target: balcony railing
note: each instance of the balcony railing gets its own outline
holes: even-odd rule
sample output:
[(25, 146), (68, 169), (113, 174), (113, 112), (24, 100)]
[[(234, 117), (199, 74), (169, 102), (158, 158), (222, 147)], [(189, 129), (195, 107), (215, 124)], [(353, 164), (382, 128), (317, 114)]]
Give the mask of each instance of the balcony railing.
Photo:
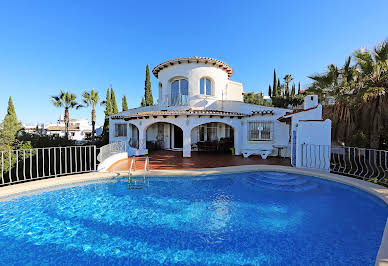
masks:
[(166, 100), (165, 102), (167, 106), (176, 106), (187, 105), (188, 103), (189, 96), (187, 95), (178, 94), (174, 95), (171, 95), (171, 97), (167, 96), (166, 96), (165, 100)]

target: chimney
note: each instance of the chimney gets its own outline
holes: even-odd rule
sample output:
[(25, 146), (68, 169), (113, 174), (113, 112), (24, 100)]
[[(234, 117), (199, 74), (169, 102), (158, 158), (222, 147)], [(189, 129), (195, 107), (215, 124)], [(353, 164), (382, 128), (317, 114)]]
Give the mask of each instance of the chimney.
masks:
[(306, 97), (305, 95), (304, 102), (304, 110), (316, 107), (318, 106), (318, 96), (316, 95), (307, 95)]

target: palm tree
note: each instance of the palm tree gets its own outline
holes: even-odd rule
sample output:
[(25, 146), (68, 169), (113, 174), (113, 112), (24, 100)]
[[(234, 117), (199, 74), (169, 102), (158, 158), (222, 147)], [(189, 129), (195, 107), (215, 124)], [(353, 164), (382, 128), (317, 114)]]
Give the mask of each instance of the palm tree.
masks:
[(288, 98), (289, 95), (289, 83), (293, 80), (293, 76), (292, 78), (291, 74), (286, 74), (283, 79), (284, 79), (284, 81), (286, 84), (285, 93)]
[(92, 140), (94, 140), (95, 136), (95, 131), (96, 113), (95, 109), (96, 103), (97, 105), (99, 101), (99, 97), (98, 92), (94, 91), (92, 88), (90, 92), (84, 92), (83, 95), (83, 102), (84, 102), (86, 106), (92, 106), (92, 118), (91, 116), (92, 124)]
[[(314, 81), (308, 89), (309, 93), (317, 94), (320, 101), (326, 104), (326, 108), (325, 109), (329, 111), (329, 116), (332, 121), (333, 127), (333, 138), (340, 142), (349, 142), (354, 132), (357, 122), (356, 115), (357, 108), (354, 102), (353, 92), (355, 91), (354, 75), (355, 68), (350, 66), (351, 57), (348, 57), (343, 67), (339, 68), (332, 64), (328, 66), (328, 72), (321, 74), (316, 74), (308, 77)], [(331, 99), (335, 99), (335, 104), (332, 106), (327, 106)]]
[(65, 135), (67, 139), (68, 137), (69, 115), (69, 109), (81, 106), (77, 103), (76, 98), (77, 97), (73, 94), (68, 92), (63, 92), (61, 89), (59, 96), (51, 96), (50, 101), (57, 107), (64, 107), (65, 109), (64, 117), (65, 127)]
[(360, 109), (362, 114), (361, 121), (364, 129), (368, 130), (370, 133), (370, 144), (371, 148), (379, 148), (380, 142), (380, 138), (383, 132), (385, 125), (388, 125), (388, 120), (387, 116), (388, 108), (388, 41), (384, 41), (379, 45), (374, 48), (372, 53), (365, 49), (356, 51), (354, 55), (359, 76), (360, 87), (359, 94), (361, 101)]

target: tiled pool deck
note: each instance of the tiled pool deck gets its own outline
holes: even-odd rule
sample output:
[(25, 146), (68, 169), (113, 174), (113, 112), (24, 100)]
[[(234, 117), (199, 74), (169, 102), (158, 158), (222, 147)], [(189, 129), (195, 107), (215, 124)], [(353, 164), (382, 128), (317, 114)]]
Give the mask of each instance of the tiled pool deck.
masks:
[[(244, 159), (243, 156), (234, 156), (230, 154), (226, 154), (202, 152), (192, 152), (192, 158), (182, 158), (182, 152), (176, 151), (156, 151), (149, 154), (150, 170), (171, 169), (186, 169), (209, 168), (213, 168), (230, 166), (251, 165), (276, 165), (291, 166), (289, 158), (268, 157), (265, 161), (259, 155), (254, 155)], [(131, 163), (131, 157), (120, 161), (111, 166), (107, 171), (128, 171)], [(138, 169), (144, 169), (145, 156), (137, 156), (136, 167)]]
[[(313, 176), (341, 183), (349, 185), (358, 188), (374, 195), (382, 200), (388, 205), (388, 189), (379, 185), (352, 178), (324, 172), (318, 172), (309, 170), (292, 168), (293, 167), (278, 165), (246, 165), (225, 167), (196, 169), (184, 169), (166, 170), (162, 169), (156, 170), (151, 170), (147, 176), (196, 176), (216, 174), (256, 171), (275, 171), (304, 174)], [(0, 187), (0, 200), (8, 200), (22, 195), (31, 194), (68, 187), (99, 182), (104, 182), (108, 178), (121, 176), (125, 176), (129, 173), (126, 171), (114, 171), (103, 173), (91, 173), (65, 176), (25, 183), (2, 187)], [(376, 260), (376, 265), (388, 265), (388, 224), (387, 222), (384, 232), (380, 248)], [(133, 174), (138, 175), (143, 175), (144, 171), (138, 170)], [(356, 260), (353, 264), (357, 265)]]

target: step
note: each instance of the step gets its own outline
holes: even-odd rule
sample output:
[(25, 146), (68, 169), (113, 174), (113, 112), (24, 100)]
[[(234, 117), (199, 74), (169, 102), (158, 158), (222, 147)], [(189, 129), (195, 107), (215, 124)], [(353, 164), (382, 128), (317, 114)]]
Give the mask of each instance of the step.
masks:
[(254, 181), (263, 182), (268, 184), (281, 185), (301, 185), (306, 183), (310, 181), (309, 179), (303, 178), (297, 178), (286, 180), (280, 180), (265, 178), (261, 178), (253, 179), (253, 178), (249, 180), (252, 182), (256, 182)]
[(316, 183), (311, 183), (313, 182), (306, 183), (302, 185), (277, 185), (265, 183), (255, 182), (257, 183), (252, 183), (248, 182), (253, 186), (268, 189), (281, 191), (294, 192), (303, 192), (315, 189), (316, 189), (320, 186)]

